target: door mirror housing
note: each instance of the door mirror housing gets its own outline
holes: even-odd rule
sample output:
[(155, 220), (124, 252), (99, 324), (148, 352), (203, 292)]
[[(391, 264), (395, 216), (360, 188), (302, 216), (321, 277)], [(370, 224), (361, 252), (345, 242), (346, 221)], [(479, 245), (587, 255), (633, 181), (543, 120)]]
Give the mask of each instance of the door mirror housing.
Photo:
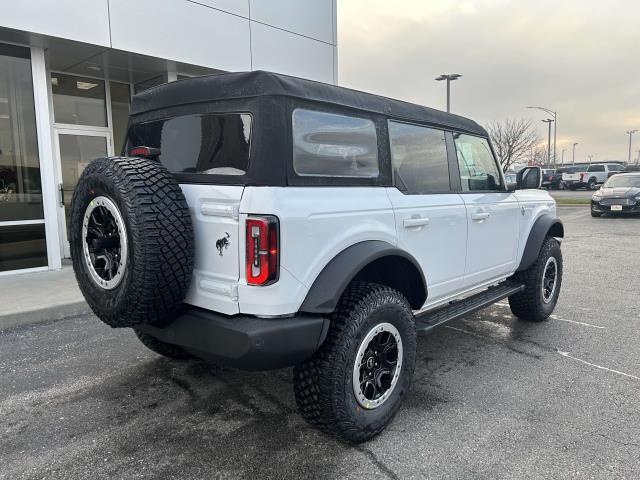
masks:
[(535, 166), (530, 167), (526, 167), (521, 170), (517, 173), (516, 182), (516, 189), (540, 189), (542, 182), (542, 168)]

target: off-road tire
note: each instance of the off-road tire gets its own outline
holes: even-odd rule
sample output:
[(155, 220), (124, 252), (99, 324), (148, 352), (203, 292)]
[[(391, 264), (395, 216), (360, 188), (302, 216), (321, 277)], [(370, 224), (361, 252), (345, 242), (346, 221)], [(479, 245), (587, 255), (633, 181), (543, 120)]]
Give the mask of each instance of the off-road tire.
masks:
[[(69, 238), (74, 270), (80, 288), (88, 304), (99, 318), (111, 327), (132, 327), (146, 323), (159, 326), (169, 323), (186, 295), (192, 275), (194, 250), (192, 222), (184, 195), (174, 177), (158, 161), (140, 158), (111, 157), (95, 159), (87, 166), (79, 179), (72, 199)], [(92, 277), (83, 248), (83, 226), (84, 216), (91, 201), (98, 197), (105, 197), (115, 204), (121, 215), (127, 238), (127, 257), (120, 282), (112, 289), (101, 288)]]
[(165, 357), (177, 360), (187, 360), (195, 358), (195, 357), (181, 347), (158, 340), (157, 338), (142, 332), (135, 328), (134, 331), (141, 343), (154, 352), (159, 354)]
[[(330, 325), (326, 340), (318, 351), (308, 360), (294, 368), (294, 390), (296, 402), (303, 417), (311, 424), (328, 433), (350, 442), (358, 443), (368, 440), (382, 432), (397, 412), (404, 396), (410, 387), (415, 363), (416, 337), (413, 313), (405, 297), (397, 291), (385, 286), (359, 282), (350, 284), (343, 295), (336, 310), (330, 317)], [(365, 409), (357, 401), (354, 391), (352, 378), (356, 355), (364, 337), (376, 324), (389, 322), (399, 331), (402, 342), (402, 364), (396, 386), (386, 401), (374, 409)]]
[[(548, 319), (555, 307), (559, 296), (562, 280), (562, 256), (559, 242), (551, 237), (547, 237), (542, 246), (537, 260), (529, 269), (515, 274), (512, 279), (525, 285), (525, 290), (509, 297), (509, 303), (512, 313), (520, 319), (533, 322), (540, 322)], [(557, 261), (557, 277), (555, 291), (549, 302), (544, 303), (541, 285), (547, 260), (553, 256)]]

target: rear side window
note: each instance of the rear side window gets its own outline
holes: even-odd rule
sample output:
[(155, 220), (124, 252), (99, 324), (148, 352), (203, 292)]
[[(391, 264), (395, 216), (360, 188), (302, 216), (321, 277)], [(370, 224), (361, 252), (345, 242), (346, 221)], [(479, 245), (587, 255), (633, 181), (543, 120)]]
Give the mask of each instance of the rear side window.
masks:
[(396, 182), (409, 193), (425, 193), (445, 192), (450, 190), (449, 173), (445, 135), (444, 131), (399, 122), (389, 121), (389, 132), (392, 160)]
[(587, 172), (604, 172), (605, 170), (605, 169), (604, 165), (593, 165), (588, 167)]
[(173, 173), (194, 173), (228, 175), (244, 175), (247, 171), (250, 152), (252, 121), (251, 115), (242, 113), (230, 113), (228, 114), (212, 114), (190, 115), (158, 120), (132, 125), (129, 129), (126, 149), (141, 146), (157, 148), (161, 151), (159, 158), (162, 164)]
[(304, 176), (375, 178), (379, 176), (377, 137), (374, 123), (369, 119), (302, 109), (296, 109), (293, 113), (292, 121), (293, 137), (293, 166), (297, 175)]
[(500, 189), (501, 183), (500, 171), (486, 139), (481, 137), (455, 133), (454, 138), (461, 179), (462, 192), (481, 191), (492, 191)]

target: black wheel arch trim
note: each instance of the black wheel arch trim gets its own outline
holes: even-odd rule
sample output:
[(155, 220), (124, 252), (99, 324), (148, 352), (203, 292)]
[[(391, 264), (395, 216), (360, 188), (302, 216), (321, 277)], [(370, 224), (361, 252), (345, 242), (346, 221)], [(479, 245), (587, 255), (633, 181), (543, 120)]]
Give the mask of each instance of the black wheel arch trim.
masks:
[(334, 311), (344, 291), (351, 281), (368, 265), (381, 258), (397, 256), (409, 261), (416, 268), (421, 278), (424, 301), (428, 294), (425, 276), (417, 260), (407, 252), (387, 242), (378, 240), (368, 240), (351, 245), (337, 255), (327, 264), (316, 278), (298, 311), (308, 313), (330, 313)]
[(549, 236), (559, 238), (564, 238), (564, 226), (560, 220), (550, 215), (542, 215), (535, 221), (529, 234), (521, 260), (519, 265), (517, 271), (521, 271), (526, 270), (533, 265), (538, 257), (541, 248), (546, 237)]

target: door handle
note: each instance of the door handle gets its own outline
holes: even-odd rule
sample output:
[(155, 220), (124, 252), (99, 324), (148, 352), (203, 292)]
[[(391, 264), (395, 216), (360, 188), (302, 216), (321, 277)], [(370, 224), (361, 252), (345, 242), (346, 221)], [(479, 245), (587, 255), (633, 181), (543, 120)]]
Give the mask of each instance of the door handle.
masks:
[(476, 212), (471, 214), (471, 219), (475, 221), (482, 221), (487, 219), (491, 216), (489, 212)]
[(425, 217), (415, 217), (413, 218), (406, 218), (403, 220), (403, 224), (404, 228), (412, 228), (425, 226), (429, 225), (430, 221), (430, 219)]

